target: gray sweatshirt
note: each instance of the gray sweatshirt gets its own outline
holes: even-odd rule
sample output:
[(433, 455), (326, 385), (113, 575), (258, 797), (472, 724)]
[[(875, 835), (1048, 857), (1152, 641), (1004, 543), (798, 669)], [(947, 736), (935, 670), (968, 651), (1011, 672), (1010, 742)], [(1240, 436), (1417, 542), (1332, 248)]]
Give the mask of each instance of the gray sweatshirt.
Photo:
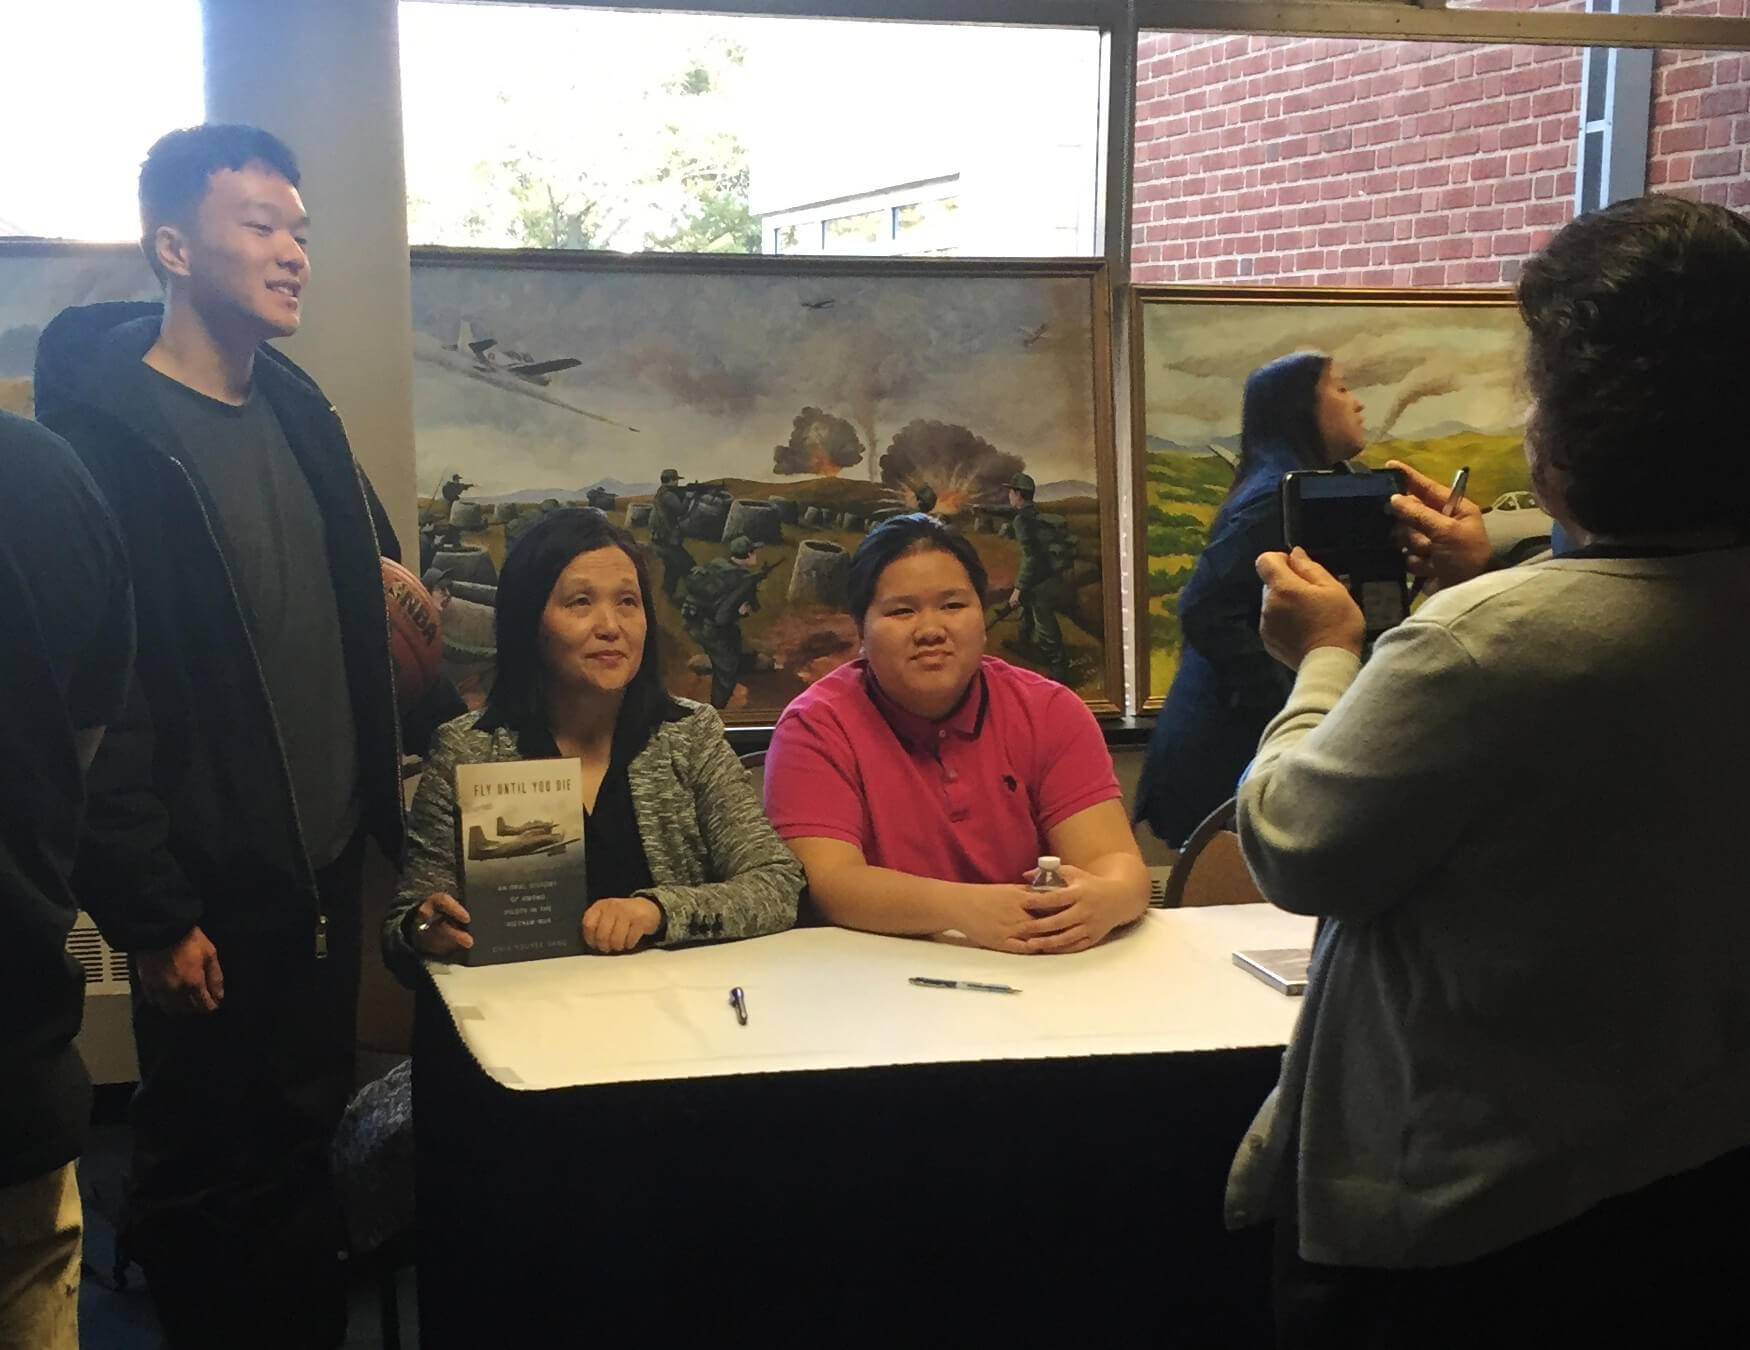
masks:
[(1439, 595), (1379, 643), (1366, 668), (1335, 648), (1310, 653), (1284, 710), (1267, 728), (1237, 804), (1242, 848), (1264, 894), (1285, 910), (1324, 916), (1306, 998), (1275, 1089), (1233, 1162), (1226, 1209), (1232, 1227), (1285, 1213), (1298, 1219), (1302, 1257), (1323, 1263), (1399, 1268), (1461, 1263), (1558, 1225), (1596, 1204), (1750, 1143), (1750, 894), (1741, 854), (1750, 709), (1740, 684), (1750, 664), (1750, 548), (1664, 557), (1562, 558), (1487, 576)]

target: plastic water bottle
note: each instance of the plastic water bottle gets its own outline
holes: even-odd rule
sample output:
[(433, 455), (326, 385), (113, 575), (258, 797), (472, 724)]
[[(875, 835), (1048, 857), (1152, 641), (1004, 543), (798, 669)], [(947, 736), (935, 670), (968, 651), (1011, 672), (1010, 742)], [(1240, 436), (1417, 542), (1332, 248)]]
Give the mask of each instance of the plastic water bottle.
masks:
[(1037, 916), (1043, 917), (1059, 912), (1068, 907), (1066, 902), (1053, 902), (1058, 899), (1049, 893), (1067, 888), (1068, 883), (1059, 871), (1063, 863), (1059, 857), (1046, 855), (1037, 858), (1037, 873), (1029, 884), (1029, 890), (1037, 894), (1027, 904), (1027, 910)]

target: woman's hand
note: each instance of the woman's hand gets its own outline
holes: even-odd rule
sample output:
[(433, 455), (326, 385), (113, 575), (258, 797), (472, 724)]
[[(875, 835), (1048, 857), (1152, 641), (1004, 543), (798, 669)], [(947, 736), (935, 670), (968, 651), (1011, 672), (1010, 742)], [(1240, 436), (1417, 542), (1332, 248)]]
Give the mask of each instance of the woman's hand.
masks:
[(1056, 912), (1032, 917), (1021, 933), (1027, 951), (1035, 954), (1077, 952), (1094, 946), (1115, 929), (1135, 916), (1130, 887), (1123, 882), (1105, 878), (1065, 863), (1058, 869), (1068, 885), (1061, 889), (1028, 893), (1035, 907), (1064, 906)]
[(1445, 514), (1450, 489), (1403, 463), (1393, 459), (1386, 466), (1403, 471), (1410, 491), (1390, 498), (1390, 507), (1397, 522), (1393, 533), (1405, 555), (1406, 567), (1412, 574), (1430, 582), (1429, 592), (1470, 580), (1488, 568), (1490, 545), (1481, 507), (1468, 499), (1458, 502), (1452, 515)]
[(1346, 587), (1301, 548), (1296, 547), (1292, 553), (1266, 552), (1258, 556), (1255, 569), (1266, 585), (1259, 632), (1267, 652), (1284, 665), (1296, 670), (1311, 651), (1324, 647), (1337, 647), (1361, 657), (1365, 640), (1365, 618)]
[(643, 897), (627, 898), (604, 898), (589, 905), (584, 914), (581, 927), (584, 942), (590, 950), (602, 953), (616, 953), (632, 950), (645, 938), (657, 932), (662, 922), (662, 911), (655, 902)]
[(425, 898), (416, 909), (417, 918), (410, 927), (411, 944), (422, 954), (444, 960), (450, 959), (456, 952), (469, 949), (475, 944), (465, 927), (470, 921), (469, 913), (457, 900), (448, 894), (434, 893)]

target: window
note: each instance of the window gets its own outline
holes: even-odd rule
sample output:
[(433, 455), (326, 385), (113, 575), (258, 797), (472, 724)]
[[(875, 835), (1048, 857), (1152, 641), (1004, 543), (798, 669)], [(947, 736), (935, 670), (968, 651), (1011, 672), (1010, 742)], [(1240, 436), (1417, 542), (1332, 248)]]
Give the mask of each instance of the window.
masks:
[(168, 130), (202, 121), (204, 105), (200, 0), (156, 0), (148, 6), (133, 0), (58, 0), (9, 7), (5, 16), (6, 67), (0, 90), (0, 233), (93, 241), (124, 241), (140, 237), (137, 188), (138, 168), (152, 142)]
[[(1581, 213), (1619, 200), (1639, 195), (1646, 189), (1649, 114), (1653, 52), (1643, 49), (1587, 48), (1583, 61), (1579, 172), (1576, 184), (1575, 209)], [(1652, 0), (1588, 0), (1589, 11), (1606, 13), (1652, 13)]]
[(1098, 253), (1100, 38), (1094, 30), (818, 20), (405, 0), (400, 9), (410, 240), (416, 244), (713, 252), (1058, 256)]
[(877, 210), (827, 218), (824, 223), (826, 251), (832, 253), (866, 254), (876, 252), (891, 238), (891, 222), (889, 213)]
[(773, 229), (773, 253), (784, 254), (817, 253), (822, 250), (822, 224), (817, 220), (778, 226)]

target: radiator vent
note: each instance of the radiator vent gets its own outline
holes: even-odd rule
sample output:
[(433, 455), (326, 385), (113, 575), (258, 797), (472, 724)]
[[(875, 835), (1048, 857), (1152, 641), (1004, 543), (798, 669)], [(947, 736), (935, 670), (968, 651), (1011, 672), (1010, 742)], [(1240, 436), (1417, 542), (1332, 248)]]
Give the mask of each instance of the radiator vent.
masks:
[(1147, 869), (1150, 877), (1150, 895), (1149, 902), (1151, 906), (1159, 907), (1165, 902), (1167, 879), (1171, 871), (1171, 866), (1152, 866)]
[(66, 940), (66, 949), (80, 966), (84, 974), (87, 996), (102, 994), (126, 994), (128, 990), (127, 958), (125, 953), (113, 948), (105, 941), (88, 915), (81, 913)]

